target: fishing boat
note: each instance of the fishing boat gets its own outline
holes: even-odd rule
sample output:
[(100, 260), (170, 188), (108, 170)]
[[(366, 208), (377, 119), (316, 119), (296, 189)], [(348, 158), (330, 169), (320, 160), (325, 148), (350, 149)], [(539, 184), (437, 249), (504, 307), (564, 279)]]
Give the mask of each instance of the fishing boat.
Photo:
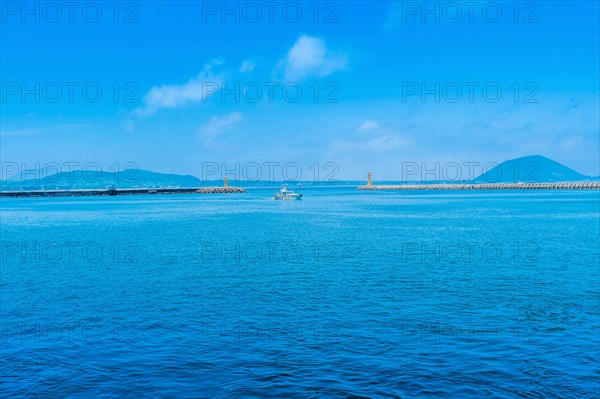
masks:
[(280, 191), (279, 193), (275, 193), (274, 199), (277, 200), (300, 200), (302, 196), (302, 194), (296, 193), (293, 191), (289, 190), (284, 186)]

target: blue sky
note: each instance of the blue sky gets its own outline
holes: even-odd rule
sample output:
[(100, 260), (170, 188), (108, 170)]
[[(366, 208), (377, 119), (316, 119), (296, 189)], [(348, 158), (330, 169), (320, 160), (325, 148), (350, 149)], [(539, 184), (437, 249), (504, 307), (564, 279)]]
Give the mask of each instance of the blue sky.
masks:
[[(305, 179), (312, 179), (311, 164), (336, 163), (338, 179), (360, 179), (371, 169), (378, 180), (400, 178), (402, 163), (413, 162), (432, 168), (435, 163), (497, 162), (526, 155), (543, 154), (585, 174), (600, 175), (599, 92), (599, 3), (595, 1), (563, 2), (513, 2), (480, 2), (470, 10), (468, 2), (428, 2), (379, 2), (280, 2), (271, 15), (265, 2), (226, 4), (231, 13), (225, 13), (221, 2), (172, 2), (144, 1), (132, 2), (114, 2), (80, 2), (78, 9), (54, 8), (43, 3), (28, 3), (25, 13), (20, 2), (2, 2), (1, 45), (2, 104), (1, 119), (2, 160), (34, 167), (35, 163), (95, 162), (106, 168), (115, 163), (135, 162), (140, 168), (163, 172), (202, 175), (203, 163), (214, 162), (226, 165), (273, 162), (295, 162), (302, 166)], [(94, 103), (97, 87), (102, 93)]]

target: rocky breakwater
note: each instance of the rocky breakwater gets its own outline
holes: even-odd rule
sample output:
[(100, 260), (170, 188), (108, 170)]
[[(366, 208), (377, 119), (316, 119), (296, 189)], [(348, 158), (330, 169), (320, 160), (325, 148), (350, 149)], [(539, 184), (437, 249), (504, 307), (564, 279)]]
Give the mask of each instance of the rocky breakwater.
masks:
[(234, 187), (207, 187), (205, 188), (200, 188), (196, 190), (196, 193), (203, 194), (212, 194), (233, 193), (245, 193), (246, 191), (240, 188)]

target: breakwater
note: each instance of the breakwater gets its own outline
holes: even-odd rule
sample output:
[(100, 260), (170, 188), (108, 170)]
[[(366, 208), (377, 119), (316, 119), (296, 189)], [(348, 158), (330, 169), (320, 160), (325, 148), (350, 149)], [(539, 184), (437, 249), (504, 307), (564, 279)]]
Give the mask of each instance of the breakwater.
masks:
[(372, 191), (383, 190), (581, 190), (600, 189), (600, 181), (588, 181), (584, 182), (563, 182), (541, 183), (483, 183), (479, 184), (475, 183), (471, 184), (412, 184), (390, 185), (366, 185), (358, 187), (358, 190), (368, 190)]
[(247, 192), (241, 188), (233, 187), (203, 187), (199, 188), (143, 188), (121, 189), (94, 189), (72, 190), (38, 190), (6, 191), (0, 191), (0, 197), (54, 197), (77, 196), (99, 196), (132, 195), (170, 194), (217, 194), (242, 193)]

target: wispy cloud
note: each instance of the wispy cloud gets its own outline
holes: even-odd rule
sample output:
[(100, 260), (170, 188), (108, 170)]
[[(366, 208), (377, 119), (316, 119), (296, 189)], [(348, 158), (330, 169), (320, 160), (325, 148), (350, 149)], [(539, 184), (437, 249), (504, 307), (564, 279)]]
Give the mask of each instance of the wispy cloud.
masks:
[(32, 127), (28, 128), (7, 130), (5, 129), (0, 129), (0, 136), (5, 137), (20, 137), (36, 135), (43, 133), (51, 132), (57, 130), (61, 131), (67, 129), (79, 129), (87, 126), (87, 124), (79, 123), (75, 123), (73, 124), (60, 124), (41, 127)]
[(357, 131), (362, 132), (366, 132), (375, 130), (379, 128), (380, 126), (378, 122), (374, 120), (367, 120), (357, 127)]
[(43, 129), (37, 128), (25, 128), (27, 129), (9, 130), (1, 130), (0, 128), (0, 136), (6, 137), (10, 137), (29, 136), (34, 135), (40, 132)]
[(253, 72), (256, 66), (255, 63), (250, 60), (247, 60), (242, 63), (239, 71), (242, 73), (248, 73)]
[(329, 148), (335, 151), (356, 152), (376, 152), (381, 153), (392, 150), (403, 149), (407, 149), (412, 143), (411, 137), (405, 129), (397, 123), (389, 120), (366, 120), (357, 127), (347, 131), (344, 138), (335, 139), (329, 143)]
[(347, 65), (347, 58), (344, 54), (333, 52), (328, 49), (326, 44), (322, 39), (306, 35), (302, 35), (289, 50), (285, 59), (279, 64), (283, 67), (285, 78), (292, 81), (301, 80), (313, 76), (319, 78), (329, 75), (334, 72), (345, 69)]
[(201, 136), (205, 138), (205, 143), (208, 145), (214, 145), (214, 141), (215, 137), (220, 135), (230, 130), (238, 123), (242, 120), (242, 114), (238, 112), (233, 112), (233, 113), (220, 117), (214, 116), (205, 124), (199, 128), (198, 132)]
[(394, 29), (399, 25), (399, 21), (401, 21), (402, 15), (402, 7), (406, 5), (400, 3), (390, 2), (389, 9), (387, 15), (383, 24), (383, 29), (386, 31), (390, 31)]
[(77, 129), (82, 128), (88, 126), (85, 124), (79, 123), (76, 123), (72, 124), (64, 124), (58, 125), (59, 128), (70, 129)]
[(206, 64), (202, 72), (184, 84), (178, 85), (168, 85), (154, 86), (144, 95), (143, 100), (144, 105), (135, 109), (132, 114), (139, 118), (151, 115), (162, 109), (167, 109), (180, 107), (190, 103), (196, 103), (201, 101), (205, 101), (218, 90), (224, 80), (223, 74), (214, 74), (213, 67), (222, 63), (219, 61), (214, 61)]
[(389, 134), (371, 138), (366, 140), (362, 139), (338, 139), (334, 140), (329, 144), (329, 148), (335, 151), (366, 151), (383, 152), (398, 149), (410, 144), (410, 140), (397, 134)]

